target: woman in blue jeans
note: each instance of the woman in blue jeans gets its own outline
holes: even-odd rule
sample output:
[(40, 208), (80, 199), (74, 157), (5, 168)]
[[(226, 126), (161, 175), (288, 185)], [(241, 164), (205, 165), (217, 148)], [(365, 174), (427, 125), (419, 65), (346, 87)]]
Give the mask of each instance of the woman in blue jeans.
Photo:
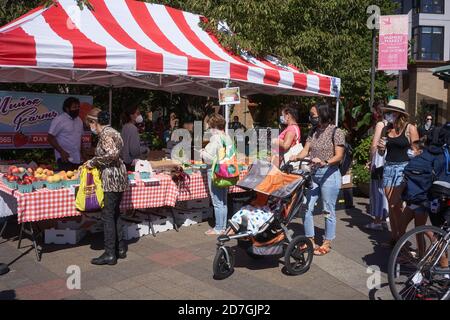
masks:
[(200, 153), (202, 157), (208, 165), (208, 184), (215, 215), (215, 227), (205, 232), (208, 235), (216, 235), (225, 233), (227, 222), (227, 200), (228, 188), (217, 188), (212, 182), (212, 172), (211, 165), (213, 161), (217, 156), (219, 151), (223, 146), (223, 144), (229, 145), (233, 143), (230, 137), (224, 133), (226, 121), (221, 115), (215, 114), (208, 119), (208, 124), (211, 134), (210, 141)]
[[(331, 241), (335, 239), (336, 227), (336, 219), (335, 208), (337, 199), (341, 185), (341, 174), (339, 170), (339, 165), (343, 158), (344, 153), (345, 137), (344, 132), (331, 124), (332, 120), (332, 112), (327, 104), (312, 107), (310, 111), (310, 121), (313, 127), (306, 141), (304, 149), (297, 155), (291, 157), (290, 161), (297, 161), (309, 156), (311, 159), (313, 174), (312, 173), (313, 186), (307, 195), (308, 207), (305, 213), (304, 220), (305, 235), (314, 243), (314, 255), (325, 255), (331, 250)], [(315, 235), (313, 215), (315, 205), (320, 196), (322, 201), (323, 211), (325, 222), (325, 236), (322, 246), (315, 246)]]
[(391, 239), (389, 243), (383, 244), (392, 248), (402, 235), (407, 226), (403, 212), (403, 201), (401, 197), (405, 187), (404, 174), (404, 170), (410, 159), (419, 153), (418, 143), (419, 139), (417, 128), (408, 122), (409, 118), (404, 101), (395, 99), (388, 102), (388, 105), (382, 108), (387, 125), (385, 130), (376, 132), (374, 138), (378, 141), (377, 150), (381, 156), (385, 156), (385, 162), (383, 176), (383, 184), (388, 201), (389, 207), (389, 220), (391, 228)]

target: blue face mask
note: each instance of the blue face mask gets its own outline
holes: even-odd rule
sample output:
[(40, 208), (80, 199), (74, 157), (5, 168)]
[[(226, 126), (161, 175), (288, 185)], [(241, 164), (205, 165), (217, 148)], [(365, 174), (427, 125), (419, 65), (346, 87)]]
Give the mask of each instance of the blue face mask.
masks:
[(285, 118), (284, 115), (281, 115), (279, 119), (281, 124), (286, 124)]
[(393, 113), (386, 113), (384, 116), (384, 118), (387, 122), (391, 124), (395, 123), (396, 119), (396, 115)]
[(97, 135), (98, 134), (96, 129), (95, 128), (91, 128), (91, 132), (95, 135)]

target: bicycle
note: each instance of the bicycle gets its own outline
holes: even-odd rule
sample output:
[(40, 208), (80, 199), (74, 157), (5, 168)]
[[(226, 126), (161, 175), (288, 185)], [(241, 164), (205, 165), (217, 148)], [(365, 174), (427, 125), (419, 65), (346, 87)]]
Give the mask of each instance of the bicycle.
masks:
[(396, 300), (450, 300), (450, 269), (448, 265), (448, 253), (450, 241), (450, 184), (441, 182), (435, 182), (430, 193), (434, 200), (424, 205), (429, 211), (431, 221), (433, 225), (426, 225), (415, 228), (409, 231), (402, 236), (394, 247), (388, 262), (388, 279), (391, 292)]

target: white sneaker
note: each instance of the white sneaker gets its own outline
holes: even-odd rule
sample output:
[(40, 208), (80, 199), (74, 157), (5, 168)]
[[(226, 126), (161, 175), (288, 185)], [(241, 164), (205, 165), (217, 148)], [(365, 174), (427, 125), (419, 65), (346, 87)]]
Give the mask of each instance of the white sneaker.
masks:
[(372, 230), (381, 231), (383, 230), (383, 227), (381, 223), (378, 224), (373, 222), (371, 223), (370, 223), (364, 226), (364, 228)]

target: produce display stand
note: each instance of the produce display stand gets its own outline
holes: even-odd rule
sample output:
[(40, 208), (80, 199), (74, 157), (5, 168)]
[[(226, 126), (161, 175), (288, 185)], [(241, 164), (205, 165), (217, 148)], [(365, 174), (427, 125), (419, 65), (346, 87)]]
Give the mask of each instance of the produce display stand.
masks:
[[(131, 87), (217, 98), (219, 89), (225, 86), (239, 87), (243, 96), (257, 94), (332, 97), (339, 103), (340, 79), (312, 71), (301, 72), (294, 66), (286, 64), (274, 56), (259, 58), (252, 56), (249, 52), (233, 53), (221, 46), (217, 38), (211, 33), (204, 30), (200, 26), (205, 17), (171, 8), (167, 6), (134, 1), (120, 2), (100, 0), (90, 0), (93, 10), (78, 8), (76, 0), (59, 0), (47, 7), (41, 6), (8, 24), (0, 28), (0, 82), (33, 84), (38, 83), (76, 85), (96, 85), (109, 88), (109, 111), (112, 112), (112, 87)], [(81, 214), (74, 209), (73, 196), (69, 197), (69, 191), (54, 191), (42, 190), (26, 194), (5, 190), (0, 182), (0, 193), (9, 193), (17, 199), (17, 212), (19, 223), (23, 224), (48, 219), (55, 219)], [(134, 209), (165, 206), (174, 207), (178, 197), (182, 199), (195, 198), (197, 191), (207, 198), (203, 177), (199, 179), (203, 187), (191, 186), (189, 190), (180, 192), (169, 177), (161, 177), (161, 182), (166, 183), (167, 189), (156, 190), (149, 186), (131, 187), (124, 196), (121, 209)], [(151, 191), (160, 192), (163, 198), (151, 198)], [(67, 21), (67, 12), (78, 19)], [(196, 177), (190, 182), (196, 184)], [(30, 224), (31, 234), (34, 230)], [(89, 51), (89, 55), (81, 54)]]
[[(21, 242), (24, 234), (29, 235), (32, 240), (34, 249), (36, 253), (37, 260), (40, 261), (40, 256), (36, 238), (42, 234), (36, 223), (40, 221), (56, 219), (62, 219), (72, 217), (81, 216), (84, 214), (76, 210), (75, 205), (75, 194), (69, 189), (49, 190), (45, 188), (29, 193), (23, 194), (6, 186), (1, 180), (0, 182), (0, 199), (9, 198), (9, 204), (14, 207), (13, 214), (17, 215), (17, 220), (20, 225), (20, 229), (18, 249), (21, 249)], [(137, 180), (125, 191), (121, 204), (121, 211), (136, 210), (145, 214), (144, 209), (157, 208), (168, 208), (171, 212), (174, 223), (175, 230), (178, 231), (178, 222), (174, 212), (177, 202), (209, 198), (209, 194), (207, 182), (206, 172), (193, 172), (184, 184), (176, 185), (168, 174), (155, 174), (155, 181), (145, 182)], [(234, 193), (243, 191), (240, 188), (234, 187), (229, 190)], [(245, 175), (247, 171), (241, 171), (241, 178)], [(151, 221), (149, 221), (154, 236), (155, 234)]]

